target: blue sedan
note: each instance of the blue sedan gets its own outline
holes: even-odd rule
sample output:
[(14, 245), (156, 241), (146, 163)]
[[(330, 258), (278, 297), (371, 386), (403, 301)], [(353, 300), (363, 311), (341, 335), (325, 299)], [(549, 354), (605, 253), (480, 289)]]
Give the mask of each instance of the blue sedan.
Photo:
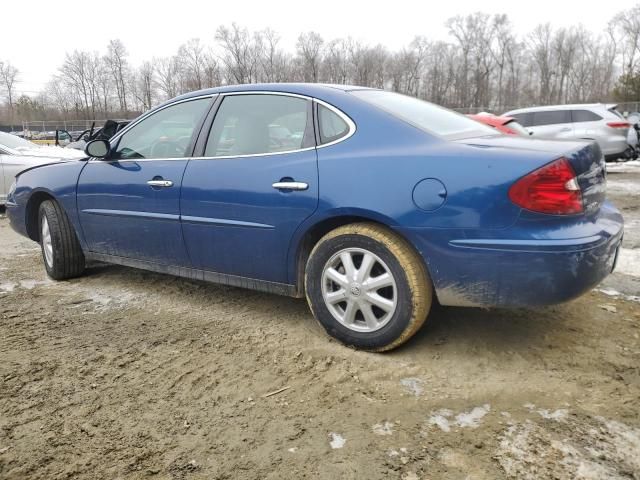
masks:
[(95, 260), (307, 299), (313, 313), (329, 334), (348, 345), (372, 351), (390, 350), (408, 340), (425, 321), (433, 302), (454, 306), (537, 306), (567, 301), (593, 288), (613, 270), (624, 230), (621, 214), (607, 201), (604, 159), (596, 143), (540, 140), (503, 135), (468, 118), (432, 104), (391, 92), (357, 87), (306, 84), (234, 85), (195, 92), (175, 98), (141, 116), (110, 140), (95, 140), (86, 146), (88, 158), (32, 168), (19, 174), (8, 196), (7, 211), (14, 230), (40, 243), (47, 275), (59, 281), (82, 275), (86, 262)]

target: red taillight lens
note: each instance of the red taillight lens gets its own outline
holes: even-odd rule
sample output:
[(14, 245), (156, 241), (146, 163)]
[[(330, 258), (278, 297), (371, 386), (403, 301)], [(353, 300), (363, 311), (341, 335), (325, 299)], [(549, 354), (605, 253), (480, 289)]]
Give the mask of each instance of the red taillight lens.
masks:
[(517, 205), (528, 210), (549, 214), (575, 214), (583, 212), (582, 194), (573, 169), (567, 159), (561, 158), (532, 172), (518, 180), (509, 190), (509, 198)]
[(612, 128), (628, 128), (630, 127), (630, 123), (621, 121), (619, 122), (608, 122), (607, 125), (608, 126)]

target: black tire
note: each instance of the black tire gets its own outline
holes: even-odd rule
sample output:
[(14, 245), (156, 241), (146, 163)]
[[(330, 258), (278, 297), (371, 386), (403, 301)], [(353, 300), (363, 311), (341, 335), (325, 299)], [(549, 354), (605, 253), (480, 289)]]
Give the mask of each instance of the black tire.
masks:
[[(85, 270), (85, 258), (74, 229), (70, 223), (67, 216), (58, 203), (52, 200), (48, 200), (41, 203), (38, 214), (38, 229), (42, 255), (46, 271), (49, 277), (56, 280), (64, 280), (80, 276)], [(52, 259), (48, 262), (45, 250), (45, 242), (43, 238), (43, 222), (45, 217), (49, 228), (52, 251)]]
[[(307, 262), (305, 274), (305, 289), (308, 302), (315, 317), (329, 335), (350, 346), (369, 351), (388, 351), (404, 343), (416, 333), (425, 321), (431, 306), (433, 297), (431, 281), (422, 259), (414, 249), (403, 239), (386, 228), (372, 223), (356, 223), (337, 228), (324, 236), (313, 249)], [(355, 331), (336, 319), (329, 309), (323, 297), (323, 273), (327, 264), (345, 249), (361, 249), (373, 254), (383, 261), (395, 280), (395, 309), (386, 324), (374, 331)], [(351, 291), (347, 295), (362, 295), (357, 284), (355, 292)]]

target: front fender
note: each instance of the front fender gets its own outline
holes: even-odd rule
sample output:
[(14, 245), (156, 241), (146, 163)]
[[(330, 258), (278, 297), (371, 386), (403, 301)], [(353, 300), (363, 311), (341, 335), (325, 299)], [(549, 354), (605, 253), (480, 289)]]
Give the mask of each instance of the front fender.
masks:
[(87, 162), (81, 161), (56, 163), (39, 166), (22, 172), (16, 177), (16, 187), (13, 197), (13, 203), (7, 210), (12, 228), (22, 235), (29, 236), (29, 223), (33, 215), (33, 209), (37, 208), (42, 199), (49, 197), (53, 198), (62, 206), (75, 230), (81, 245), (85, 250), (85, 243), (80, 224), (76, 201), (77, 182), (80, 174)]

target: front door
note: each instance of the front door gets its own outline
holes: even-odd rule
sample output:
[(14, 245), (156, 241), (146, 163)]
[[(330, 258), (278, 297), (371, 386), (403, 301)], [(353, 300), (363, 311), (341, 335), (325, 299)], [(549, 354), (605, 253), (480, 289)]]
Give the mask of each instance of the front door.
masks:
[(78, 185), (77, 201), (81, 225), (89, 250), (93, 252), (146, 261), (165, 265), (190, 266), (183, 240), (180, 223), (180, 198), (181, 180), (193, 147), (193, 140), (211, 104), (211, 98), (201, 98), (171, 105), (156, 112), (145, 118), (128, 130), (117, 140), (110, 156), (105, 160), (91, 159), (81, 173)]
[(318, 182), (317, 161), (311, 116), (311, 101), (301, 97), (278, 94), (225, 95), (216, 114), (202, 157), (191, 160), (184, 174), (181, 209), (184, 236), (188, 252), (195, 267), (214, 272), (281, 283), (289, 283), (287, 276), (287, 256), (292, 235), (298, 226), (316, 210), (318, 201)]

